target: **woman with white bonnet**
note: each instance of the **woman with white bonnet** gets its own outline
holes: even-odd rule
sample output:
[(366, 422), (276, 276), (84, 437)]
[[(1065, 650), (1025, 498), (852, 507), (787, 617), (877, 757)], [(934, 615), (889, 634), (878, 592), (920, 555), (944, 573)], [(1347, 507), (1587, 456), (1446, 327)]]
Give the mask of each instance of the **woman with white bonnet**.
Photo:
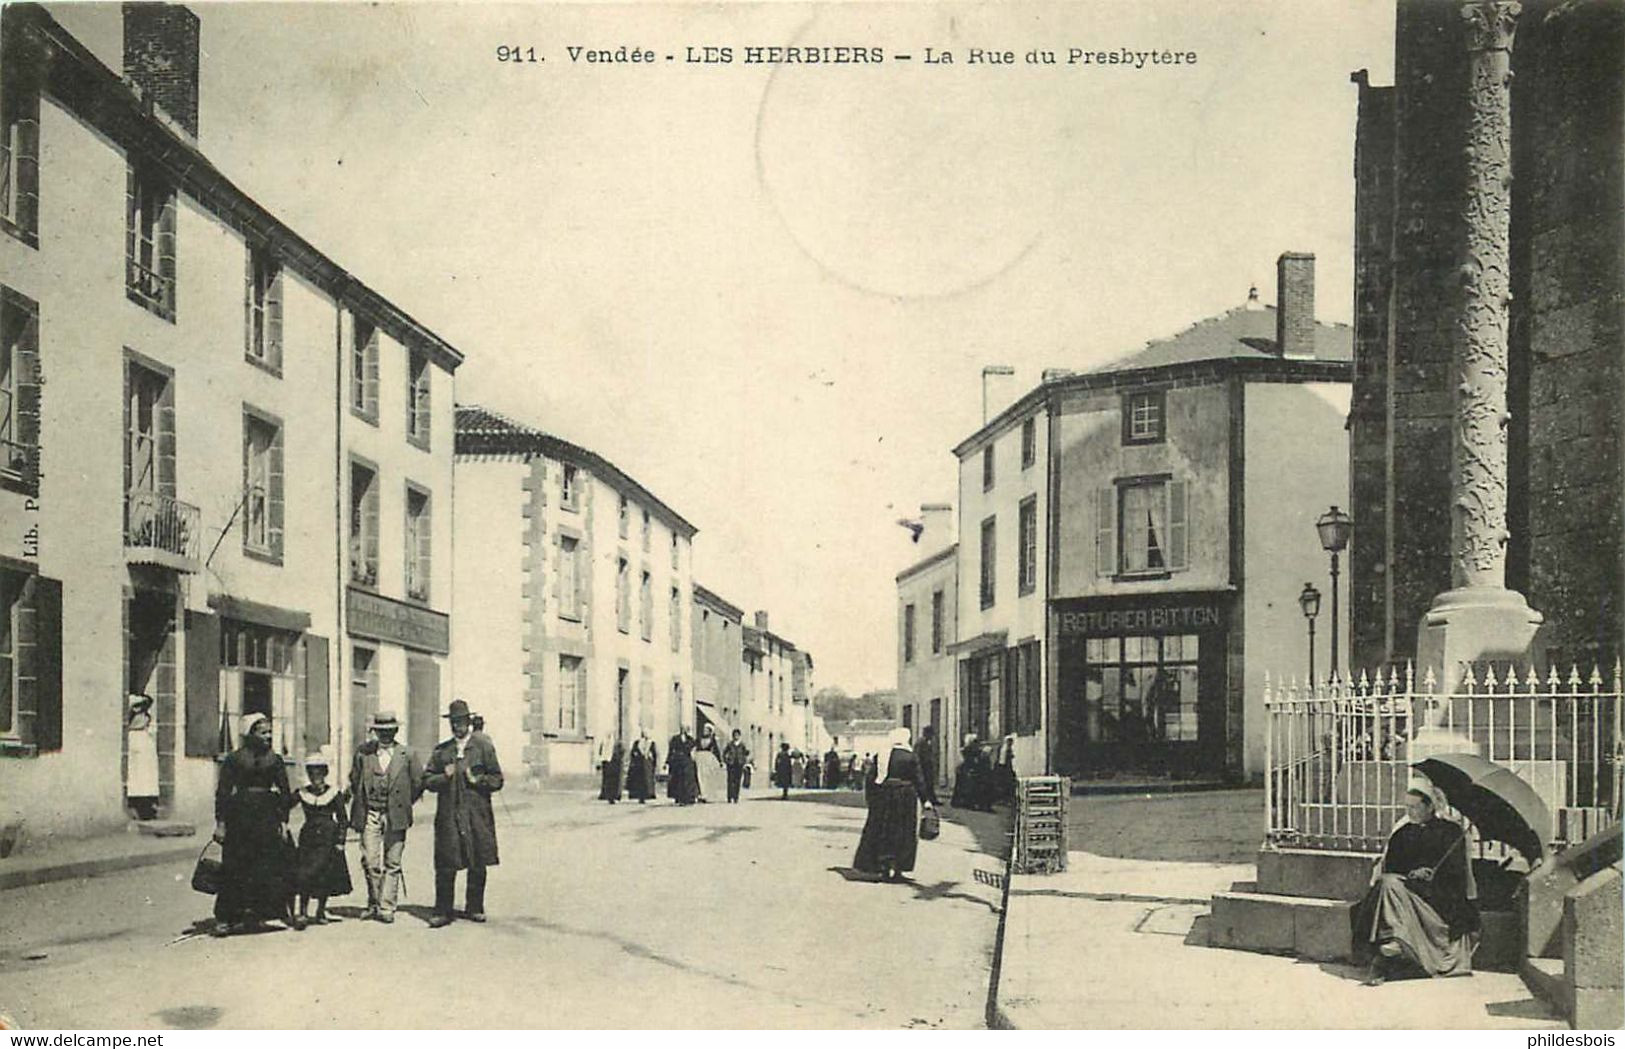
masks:
[(133, 693), (128, 696), (126, 787), (126, 798), (137, 819), (146, 821), (157, 818), (160, 792), (157, 729), (152, 713), (153, 699), (145, 694)]
[(891, 733), (889, 743), (877, 756), (865, 792), (868, 799), (868, 815), (853, 862), (854, 870), (879, 875), (885, 881), (898, 881), (915, 866), (918, 842), (917, 835), (918, 803), (924, 801), (932, 808), (924, 772), (911, 748), (909, 729), (899, 727)]
[(214, 840), (222, 844), (221, 884), (215, 901), (216, 935), (227, 935), (236, 931), (258, 931), (266, 920), (284, 920), (291, 928), (302, 929), (304, 923), (291, 913), (290, 849), (284, 834), (292, 796), (282, 757), (273, 750), (271, 718), (262, 713), (250, 713), (242, 720), (242, 745), (221, 761), (216, 791)]

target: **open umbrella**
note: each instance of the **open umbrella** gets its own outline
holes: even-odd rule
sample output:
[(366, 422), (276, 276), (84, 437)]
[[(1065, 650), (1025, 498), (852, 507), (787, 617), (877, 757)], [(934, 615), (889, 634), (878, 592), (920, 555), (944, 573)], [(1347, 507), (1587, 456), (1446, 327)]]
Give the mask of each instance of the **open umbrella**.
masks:
[(1472, 822), (1482, 840), (1503, 842), (1520, 852), (1533, 865), (1544, 859), (1546, 842), (1552, 834), (1552, 818), (1546, 805), (1525, 780), (1510, 769), (1474, 754), (1461, 752), (1435, 755), (1412, 765), (1441, 791), (1450, 805)]

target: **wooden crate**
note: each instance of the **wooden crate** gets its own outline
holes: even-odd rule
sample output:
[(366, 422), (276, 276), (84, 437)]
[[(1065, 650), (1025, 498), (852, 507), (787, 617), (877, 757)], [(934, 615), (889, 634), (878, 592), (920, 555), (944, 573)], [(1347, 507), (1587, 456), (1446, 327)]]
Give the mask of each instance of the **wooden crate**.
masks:
[(1015, 822), (1015, 848), (1011, 866), (1015, 873), (1050, 873), (1065, 870), (1067, 863), (1067, 824), (1070, 799), (1070, 780), (1064, 777), (1050, 776), (1021, 777), (1018, 782)]

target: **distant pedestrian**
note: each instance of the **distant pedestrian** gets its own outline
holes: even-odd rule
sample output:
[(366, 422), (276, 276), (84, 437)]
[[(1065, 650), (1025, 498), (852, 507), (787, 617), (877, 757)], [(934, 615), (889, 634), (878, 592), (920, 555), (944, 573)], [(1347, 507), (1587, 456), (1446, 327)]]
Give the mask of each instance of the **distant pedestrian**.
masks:
[(613, 745), (609, 754), (600, 764), (601, 778), (601, 787), (598, 799), (614, 804), (621, 798), (622, 771), (624, 762), (624, 746), (618, 739)]
[(435, 912), (428, 924), (436, 929), (451, 924), (457, 871), (467, 870), (465, 917), (474, 922), (486, 921), (484, 898), (488, 868), (498, 865), (499, 859), (491, 796), (503, 787), (503, 776), (494, 747), (486, 736), (473, 736), (469, 706), (463, 699), (453, 699), (444, 718), (449, 720), (452, 736), (433, 749), (423, 775), (424, 788), (438, 794), (435, 822)]
[(910, 745), (910, 733), (906, 727), (892, 731), (889, 748), (878, 754), (867, 778), (868, 814), (853, 861), (854, 870), (881, 875), (883, 880), (897, 881), (914, 868), (917, 856), (917, 801), (925, 801), (926, 789), (924, 774)]
[(694, 766), (697, 786), (697, 800), (703, 803), (717, 800), (726, 794), (726, 775), (721, 746), (718, 741), (713, 726), (708, 723), (702, 726), (700, 737), (691, 755)]
[(213, 838), (222, 845), (222, 867), (214, 911), (217, 924), (213, 934), (223, 936), (235, 931), (259, 929), (266, 920), (282, 920), (292, 928), (304, 927), (291, 910), (291, 849), (285, 829), (291, 791), (282, 758), (271, 748), (272, 728), (268, 715), (253, 712), (244, 718), (242, 746), (225, 757), (219, 767), (215, 804), (216, 822)]
[(935, 733), (935, 726), (927, 725), (922, 729), (920, 738), (914, 748), (917, 760), (923, 772), (927, 789), (926, 799), (934, 806), (938, 804), (936, 785), (938, 769)]
[(781, 800), (788, 799), (790, 788), (793, 782), (793, 764), (788, 743), (780, 743), (780, 751), (775, 762), (775, 783), (782, 788)]
[(839, 789), (842, 785), (842, 766), (839, 754), (833, 745), (824, 756), (824, 787), (832, 789)]
[(687, 725), (683, 725), (677, 734), (669, 740), (666, 762), (668, 773), (667, 793), (669, 798), (679, 805), (691, 805), (697, 800), (698, 784), (692, 754), (695, 740)]
[(393, 711), (383, 710), (371, 715), (368, 725), (372, 737), (358, 748), (350, 772), (350, 828), (361, 836), (361, 860), (368, 887), (368, 904), (364, 917), (387, 923), (394, 922), (407, 829), (412, 825), (412, 807), (424, 789), (420, 761), (409, 749), (395, 740), (400, 725)]
[(723, 751), (723, 761), (727, 776), (727, 802), (738, 803), (744, 774), (750, 758), (749, 750), (742, 741), (742, 735), (740, 729), (734, 729), (731, 734), (731, 739)]
[(157, 818), (160, 797), (157, 724), (152, 715), (153, 698), (145, 694), (135, 693), (128, 696), (128, 712), (126, 728), (127, 754), (125, 794), (137, 820), (148, 821)]
[(643, 804), (655, 796), (654, 783), (654, 768), (644, 748), (645, 740), (634, 740), (628, 760), (627, 785), (627, 796)]
[(816, 754), (809, 754), (803, 771), (802, 784), (804, 788), (815, 788), (819, 787), (821, 762)]
[(332, 749), (325, 746), (305, 759), (307, 784), (295, 792), (291, 802), (302, 810), (303, 822), (298, 837), (294, 870), (294, 888), (298, 895), (297, 918), (307, 920), (310, 900), (316, 901), (315, 924), (327, 924), (329, 920), (326, 910), (329, 897), (349, 895), (353, 888), (343, 850), (345, 844), (347, 796), (329, 777), (332, 760)]

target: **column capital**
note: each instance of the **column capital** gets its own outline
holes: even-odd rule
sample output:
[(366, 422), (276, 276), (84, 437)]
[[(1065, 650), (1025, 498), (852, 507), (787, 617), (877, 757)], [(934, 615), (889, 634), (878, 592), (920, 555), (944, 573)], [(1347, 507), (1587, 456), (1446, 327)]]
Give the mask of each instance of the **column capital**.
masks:
[(1488, 51), (1508, 51), (1512, 50), (1517, 19), (1522, 9), (1517, 0), (1481, 0), (1462, 7), (1460, 13), (1467, 26), (1467, 46), (1469, 52)]

